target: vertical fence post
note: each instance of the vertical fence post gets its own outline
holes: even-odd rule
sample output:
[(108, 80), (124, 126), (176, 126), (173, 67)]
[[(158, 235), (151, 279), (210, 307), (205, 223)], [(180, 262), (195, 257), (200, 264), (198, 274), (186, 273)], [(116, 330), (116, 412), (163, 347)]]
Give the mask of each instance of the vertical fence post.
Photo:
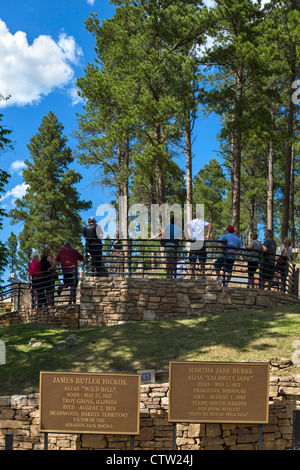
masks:
[(295, 450), (300, 450), (300, 409), (294, 409), (293, 412), (293, 444), (292, 449)]
[(127, 239), (128, 244), (129, 264), (128, 268), (129, 270), (129, 277), (131, 276), (132, 270), (132, 239), (130, 238), (131, 239)]
[(293, 278), (292, 292), (297, 298), (299, 294), (299, 268), (296, 268), (294, 264), (293, 267), (293, 273), (292, 280)]
[(17, 311), (19, 311), (20, 307), (20, 300), (21, 290), (21, 286), (20, 282), (18, 282), (18, 286), (17, 301)]
[(173, 433), (172, 446), (172, 450), (176, 450), (176, 440), (177, 430), (176, 423), (173, 423)]
[(9, 432), (8, 431), (5, 435), (5, 450), (13, 450), (13, 434)]

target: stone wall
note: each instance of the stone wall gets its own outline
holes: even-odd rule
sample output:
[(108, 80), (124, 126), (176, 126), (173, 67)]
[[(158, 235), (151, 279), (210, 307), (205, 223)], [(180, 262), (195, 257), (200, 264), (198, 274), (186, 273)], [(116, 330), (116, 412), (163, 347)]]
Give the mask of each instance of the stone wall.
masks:
[(25, 309), (27, 310), (23, 310), (12, 312), (5, 312), (7, 313), (0, 314), (0, 327), (8, 326), (27, 322), (29, 321), (29, 310)]
[(18, 312), (12, 312), (0, 315), (0, 327), (23, 322), (30, 322), (36, 324), (68, 329), (91, 328), (131, 321), (169, 320), (196, 317), (210, 313), (219, 313), (229, 310), (238, 310), (246, 308), (276, 307), (287, 304), (300, 303), (300, 298), (273, 290), (250, 289), (236, 286), (223, 288), (220, 282), (215, 280), (142, 278), (112, 276), (103, 278), (85, 278), (81, 281), (76, 305), (63, 304), (50, 308), (31, 309), (24, 307)]
[[(262, 425), (262, 450), (292, 450), (293, 410), (300, 408), (300, 376), (292, 377), (271, 377), (269, 391), (269, 423)], [(178, 450), (256, 450), (258, 446), (258, 425), (177, 423), (176, 428), (176, 445)], [(168, 422), (168, 403), (169, 383), (163, 384), (149, 384), (141, 386), (140, 403), (140, 434), (134, 438), (134, 450), (172, 450), (173, 434), (173, 424)], [(13, 433), (14, 449), (33, 450), (42, 450), (44, 446), (44, 435), (39, 432), (39, 394), (25, 396), (0, 397), (0, 450), (5, 448), (5, 434), (9, 432)], [(118, 435), (95, 435), (49, 434), (48, 439), (48, 450), (130, 450), (130, 436)]]
[(244, 287), (231, 287), (223, 288), (220, 281), (196, 279), (171, 279), (120, 277), (109, 277), (105, 278), (84, 278), (81, 283), (80, 312), (80, 327), (83, 328), (114, 324), (126, 321), (168, 320), (195, 317), (210, 313), (219, 313), (229, 310), (248, 308), (279, 306), (299, 302), (299, 298), (276, 291), (270, 291), (258, 289), (248, 289)]
[(80, 304), (74, 305), (58, 305), (54, 307), (43, 307), (39, 309), (33, 309), (26, 307), (17, 312), (10, 312), (0, 315), (0, 327), (4, 326), (8, 326), (20, 323), (29, 323), (40, 325), (46, 325), (54, 328), (73, 329), (79, 329)]

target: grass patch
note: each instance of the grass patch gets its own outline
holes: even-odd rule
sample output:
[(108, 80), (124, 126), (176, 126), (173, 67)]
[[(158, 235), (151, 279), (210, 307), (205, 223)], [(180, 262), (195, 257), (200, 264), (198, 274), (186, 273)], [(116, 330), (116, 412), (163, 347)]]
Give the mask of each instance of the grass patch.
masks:
[[(292, 346), (293, 342), (300, 339), (300, 326), (299, 305), (276, 308), (234, 311), (218, 314), (209, 314), (196, 319), (152, 322), (139, 322), (85, 330), (63, 330), (25, 324), (0, 328), (0, 338), (6, 345), (6, 364), (0, 365), (0, 396), (19, 394), (28, 394), (38, 392), (39, 386), (39, 371), (103, 372), (108, 373), (135, 373), (140, 369), (168, 370), (170, 361), (227, 361), (231, 362), (248, 361), (268, 361), (271, 357), (292, 358), (294, 350)], [(59, 350), (59, 343), (66, 340), (71, 333), (75, 333), (79, 340), (66, 349)], [(33, 348), (28, 344), (32, 337), (44, 342), (37, 348)], [(298, 367), (281, 372), (286, 375), (300, 372)]]

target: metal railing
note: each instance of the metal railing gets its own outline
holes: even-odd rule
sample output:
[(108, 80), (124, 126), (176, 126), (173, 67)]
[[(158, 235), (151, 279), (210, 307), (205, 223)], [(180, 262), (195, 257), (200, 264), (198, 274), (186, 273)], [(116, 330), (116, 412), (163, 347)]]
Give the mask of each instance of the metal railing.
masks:
[(18, 311), (22, 305), (29, 306), (30, 304), (29, 295), (25, 295), (29, 293), (30, 285), (29, 283), (18, 281), (16, 281), (0, 287), (0, 311), (5, 310), (9, 303), (11, 304), (10, 307), (13, 311)]
[(57, 269), (31, 274), (30, 279), (31, 308), (52, 307), (58, 304), (65, 304), (63, 303), (71, 304), (76, 303), (76, 298), (78, 281), (77, 270), (75, 266), (69, 266), (71, 267)]
[(192, 278), (200, 279), (202, 278), (219, 279), (225, 287), (229, 285), (251, 288), (259, 288), (277, 290), (298, 296), (299, 290), (299, 269), (290, 261), (283, 262), (280, 266), (281, 256), (276, 254), (272, 256), (261, 251), (249, 250), (243, 248), (236, 251), (217, 240), (205, 240), (204, 251), (194, 250), (195, 245), (189, 240), (175, 240), (173, 245), (162, 245), (160, 240), (147, 240), (143, 239), (135, 240), (130, 239), (114, 240), (104, 240), (102, 244), (90, 242), (86, 243), (85, 252), (85, 271), (86, 275), (101, 276), (122, 275), (134, 277), (183, 278), (187, 279)]

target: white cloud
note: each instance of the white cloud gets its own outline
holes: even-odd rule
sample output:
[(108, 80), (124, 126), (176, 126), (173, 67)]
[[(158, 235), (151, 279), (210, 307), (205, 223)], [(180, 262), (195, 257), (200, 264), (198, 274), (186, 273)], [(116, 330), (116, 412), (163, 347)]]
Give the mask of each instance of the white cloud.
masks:
[[(217, 5), (216, 4), (214, 0), (203, 0), (204, 5), (205, 5), (209, 8), (213, 8)], [(263, 8), (265, 4), (269, 3), (270, 0), (261, 0), (261, 5)], [(251, 0), (254, 2), (252, 3), (257, 3), (257, 0)]]
[(36, 103), (44, 96), (48, 95), (53, 89), (63, 87), (70, 84), (74, 76), (73, 65), (77, 64), (83, 53), (76, 43), (74, 38), (63, 33), (56, 43), (50, 36), (44, 35), (38, 36), (31, 45), (28, 42), (26, 33), (21, 31), (11, 34), (5, 23), (0, 18), (0, 94), (6, 97), (10, 95), (10, 99), (6, 101), (0, 100), (0, 107), (15, 105), (23, 105)]
[(10, 170), (12, 173), (17, 172), (20, 174), (22, 171), (26, 166), (25, 162), (21, 160), (15, 160), (10, 166)]
[(78, 89), (76, 85), (75, 85), (69, 89), (69, 94), (71, 98), (72, 104), (73, 105), (75, 105), (79, 103), (83, 103), (84, 102), (83, 98), (78, 95)]
[(95, 4), (95, 0), (87, 0), (87, 3), (91, 6), (93, 6)]
[(29, 187), (29, 185), (25, 183), (23, 183), (15, 186), (15, 187), (8, 191), (6, 193), (3, 197), (0, 198), (1, 203), (2, 201), (11, 197), (14, 199), (18, 199), (21, 198), (25, 195), (26, 191)]
[(208, 8), (212, 8), (215, 7), (215, 1), (213, 0), (204, 0), (204, 5), (208, 7)]

